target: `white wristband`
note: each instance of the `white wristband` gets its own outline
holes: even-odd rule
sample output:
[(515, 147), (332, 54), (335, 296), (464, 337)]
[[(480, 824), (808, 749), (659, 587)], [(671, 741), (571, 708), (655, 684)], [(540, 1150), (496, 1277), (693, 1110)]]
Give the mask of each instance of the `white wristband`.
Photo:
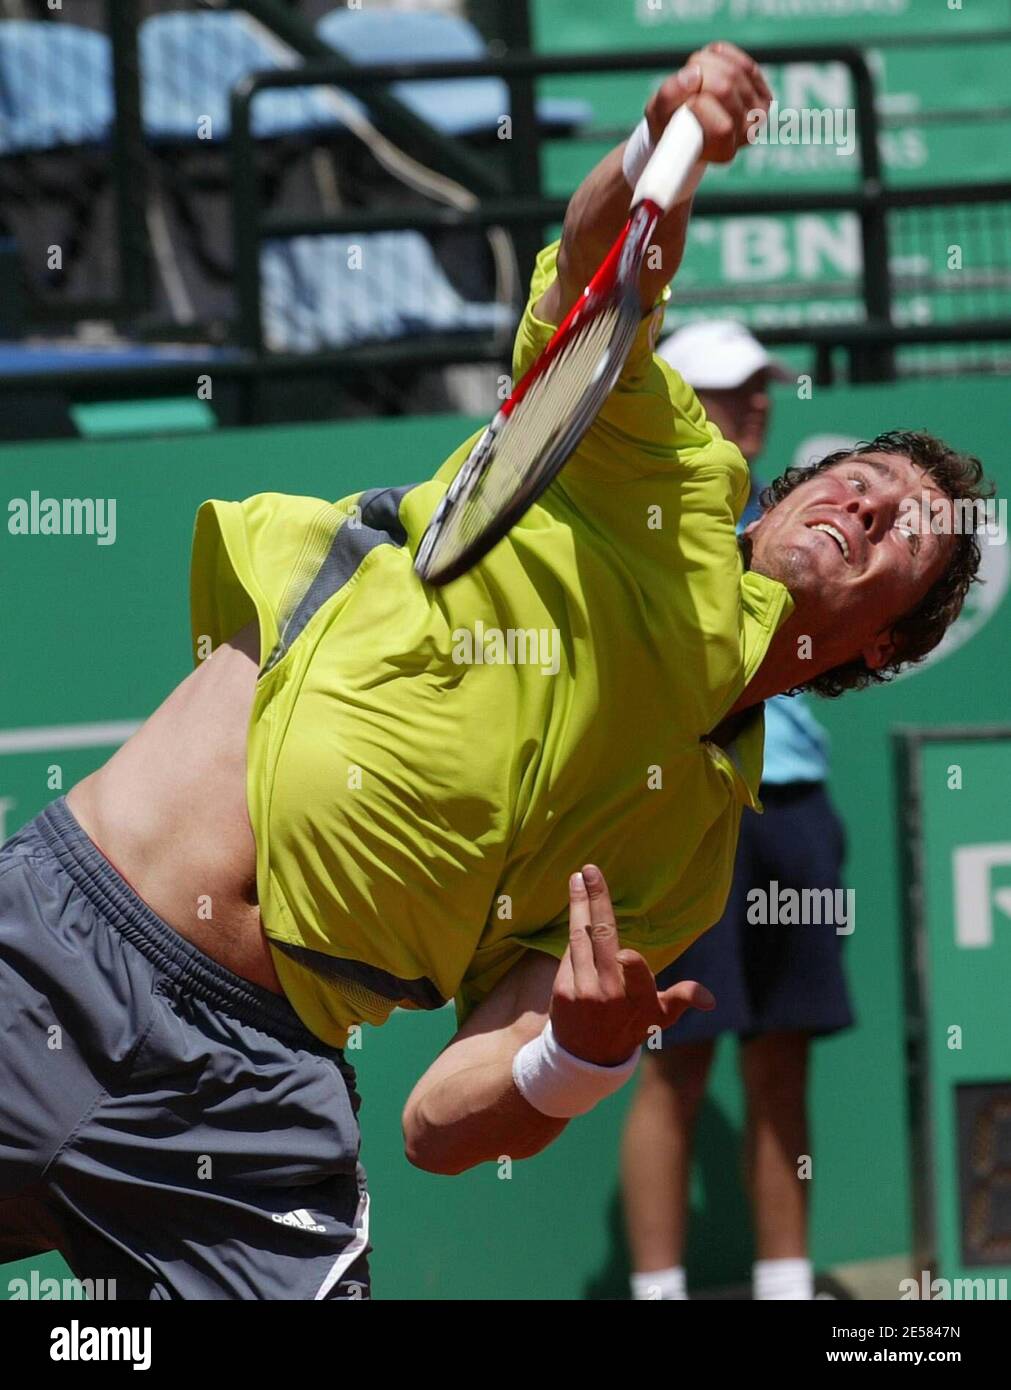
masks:
[(629, 187), (634, 188), (655, 148), (649, 129), (648, 122), (644, 115), (626, 142), (623, 157), (623, 172)]
[(568, 1118), (588, 1112), (602, 1099), (619, 1089), (634, 1073), (641, 1054), (641, 1047), (636, 1048), (627, 1060), (615, 1066), (605, 1066), (589, 1062), (570, 1053), (555, 1039), (550, 1018), (541, 1033), (521, 1048), (514, 1056), (512, 1074), (516, 1087), (530, 1105), (545, 1115), (555, 1118)]
[[(624, 176), (630, 187), (634, 190), (656, 148), (651, 136), (647, 119), (645, 115), (626, 142), (622, 164)], [(698, 159), (691, 174), (682, 189), (673, 206), (689, 201), (693, 196), (706, 169), (706, 162)]]

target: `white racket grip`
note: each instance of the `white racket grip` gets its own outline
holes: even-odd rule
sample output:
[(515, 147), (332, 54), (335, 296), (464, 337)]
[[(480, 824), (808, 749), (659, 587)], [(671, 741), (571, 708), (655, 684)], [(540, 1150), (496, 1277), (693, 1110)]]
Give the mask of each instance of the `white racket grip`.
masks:
[(686, 106), (681, 106), (664, 129), (656, 148), (635, 187), (632, 198), (632, 207), (648, 199), (667, 212), (679, 198), (694, 175), (696, 184), (704, 167), (695, 168), (704, 143), (704, 132), (693, 112)]

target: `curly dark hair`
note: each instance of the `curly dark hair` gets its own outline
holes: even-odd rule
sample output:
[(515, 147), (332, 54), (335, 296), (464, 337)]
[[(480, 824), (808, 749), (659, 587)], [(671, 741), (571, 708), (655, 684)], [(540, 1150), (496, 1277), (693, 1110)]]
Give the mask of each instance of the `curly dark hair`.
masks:
[(847, 459), (875, 451), (903, 455), (921, 468), (951, 500), (972, 500), (973, 526), (959, 532), (956, 527), (954, 555), (946, 570), (917, 604), (892, 625), (895, 656), (879, 670), (869, 668), (862, 657), (828, 670), (789, 692), (811, 691), (825, 698), (834, 698), (846, 691), (888, 682), (906, 666), (920, 662), (938, 645), (951, 623), (958, 617), (970, 587), (977, 581), (981, 555), (976, 529), (979, 512), (975, 504), (994, 496), (994, 485), (985, 480), (979, 459), (956, 451), (926, 431), (895, 430), (882, 433), (872, 440), (830, 454), (811, 466), (789, 468), (760, 494), (763, 511), (769, 510), (814, 475)]

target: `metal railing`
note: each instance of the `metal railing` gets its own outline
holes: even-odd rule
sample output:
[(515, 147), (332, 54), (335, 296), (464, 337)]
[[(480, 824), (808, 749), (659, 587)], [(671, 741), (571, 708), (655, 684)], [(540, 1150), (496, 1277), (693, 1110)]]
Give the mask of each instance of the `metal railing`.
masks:
[[(688, 60), (687, 50), (649, 51), (614, 55), (509, 55), (481, 62), (424, 64), (398, 63), (348, 71), (346, 65), (311, 62), (297, 69), (255, 75), (241, 84), (231, 96), (235, 268), (240, 346), (257, 354), (262, 351), (259, 250), (264, 239), (355, 232), (503, 226), (536, 230), (521, 261), (521, 281), (526, 284), (532, 265), (532, 250), (541, 244), (543, 227), (562, 218), (568, 200), (542, 196), (536, 169), (522, 152), (538, 144), (536, 115), (531, 102), (525, 101), (508, 145), (519, 155), (512, 163), (512, 189), (470, 188), (483, 196), (480, 206), (470, 210), (450, 208), (412, 208), (407, 211), (380, 210), (314, 218), (262, 213), (257, 195), (251, 110), (256, 94), (269, 89), (336, 85), (367, 98), (374, 89), (393, 82), (500, 76), (513, 94), (516, 86), (537, 77), (579, 74), (673, 70)], [(863, 54), (854, 47), (834, 45), (801, 50), (778, 47), (753, 51), (758, 62), (815, 61), (843, 63), (854, 82), (861, 167), (861, 188), (852, 192), (698, 196), (695, 206), (699, 215), (765, 211), (854, 210), (860, 217), (863, 252), (863, 296), (869, 323), (889, 324), (891, 303), (887, 227), (872, 77)], [(355, 356), (351, 349), (335, 359), (350, 366)], [(887, 372), (887, 363), (881, 360), (870, 372)]]
[[(514, 53), (477, 62), (401, 63), (360, 69), (335, 55), (304, 23), (273, 0), (249, 0), (240, 7), (265, 23), (306, 60), (302, 66), (254, 75), (230, 93), (232, 131), (227, 146), (233, 221), (234, 281), (237, 308), (233, 348), (229, 355), (116, 369), (114, 379), (99, 367), (21, 375), (4, 383), (5, 389), (96, 388), (112, 379), (125, 390), (192, 378), (202, 370), (242, 383), (244, 419), (255, 420), (257, 380), (281, 375), (323, 373), (336, 380), (403, 366), (507, 361), (508, 353), (493, 334), (439, 335), (303, 353), (264, 350), (260, 251), (265, 240), (384, 231), (509, 228), (525, 282), (546, 227), (561, 220), (567, 200), (542, 194), (540, 136), (534, 94), (537, 78), (673, 70), (688, 58), (687, 50), (652, 50), (612, 55)], [(975, 318), (942, 323), (897, 324), (893, 310), (896, 282), (889, 268), (889, 214), (901, 209), (1011, 203), (1011, 183), (887, 188), (883, 183), (874, 82), (863, 51), (854, 45), (756, 47), (753, 55), (763, 63), (839, 63), (849, 70), (853, 86), (859, 142), (860, 177), (853, 188), (829, 191), (699, 193), (694, 203), (697, 217), (716, 219), (768, 213), (849, 212), (858, 218), (862, 257), (858, 291), (864, 321), (760, 329), (769, 344), (811, 346), (818, 380), (831, 381), (836, 351), (847, 353), (853, 381), (888, 380), (894, 371), (895, 348), (916, 344), (1011, 341), (1011, 317)], [(268, 89), (331, 86), (364, 99), (373, 123), (401, 146), (473, 192), (474, 207), (417, 206), (375, 207), (325, 216), (270, 211), (261, 199), (252, 113), (257, 96)], [(144, 194), (144, 152), (137, 56), (137, 6), (109, 1), (117, 114), (115, 140), (118, 232), (123, 276), (115, 317), (128, 321), (149, 303)], [(460, 140), (439, 133), (391, 94), (390, 83), (462, 78), (501, 77), (510, 91), (512, 130), (502, 154), (504, 170)], [(98, 306), (73, 305), (77, 317)]]

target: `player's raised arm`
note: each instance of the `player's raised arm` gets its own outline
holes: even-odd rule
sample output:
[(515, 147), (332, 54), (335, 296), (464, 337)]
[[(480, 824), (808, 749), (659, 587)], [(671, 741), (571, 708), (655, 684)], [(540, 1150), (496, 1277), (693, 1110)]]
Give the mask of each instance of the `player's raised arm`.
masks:
[[(661, 84), (635, 134), (597, 167), (569, 203), (560, 247), (548, 249), (538, 260), (532, 294), (540, 297), (520, 323), (514, 351), (514, 387), (486, 431), (474, 443), (436, 507), (415, 554), (415, 571), (429, 585), (449, 584), (481, 560), (538, 499), (598, 422), (607, 433), (609, 408), (620, 384), (642, 386), (649, 369), (655, 316), (644, 317), (681, 261), (691, 196), (705, 162), (731, 160), (771, 98), (755, 61), (732, 45), (716, 43), (696, 53), (684, 69)], [(657, 448), (676, 454), (678, 410), (669, 402), (629, 435), (627, 411), (609, 453), (624, 455), (631, 475), (635, 469), (635, 450), (642, 444), (654, 464)]]
[(541, 1151), (562, 1131), (570, 1118), (584, 1113), (623, 1084), (633, 1072), (651, 1024), (669, 1028), (688, 1007), (713, 1008), (713, 996), (700, 984), (686, 980), (659, 994), (647, 962), (636, 951), (621, 948), (605, 877), (592, 865), (570, 879), (570, 946), (561, 961), (533, 949), (491, 992), (415, 1086), (403, 1113), (406, 1156), (419, 1168), (454, 1175), (484, 1161), (527, 1158)]
[[(757, 63), (732, 43), (716, 42), (694, 53), (684, 68), (664, 81), (647, 105), (645, 119), (648, 132), (640, 130), (605, 157), (577, 189), (568, 206), (558, 260), (558, 277), (537, 307), (538, 318), (550, 323), (559, 323), (587, 284), (628, 218), (633, 182), (675, 111), (687, 102), (702, 125), (705, 138), (700, 163), (728, 163), (747, 139), (750, 112), (767, 110), (772, 95)], [(641, 276), (641, 300), (645, 312), (680, 265), (691, 204), (691, 193), (672, 208), (660, 224), (653, 241), (659, 250)]]

